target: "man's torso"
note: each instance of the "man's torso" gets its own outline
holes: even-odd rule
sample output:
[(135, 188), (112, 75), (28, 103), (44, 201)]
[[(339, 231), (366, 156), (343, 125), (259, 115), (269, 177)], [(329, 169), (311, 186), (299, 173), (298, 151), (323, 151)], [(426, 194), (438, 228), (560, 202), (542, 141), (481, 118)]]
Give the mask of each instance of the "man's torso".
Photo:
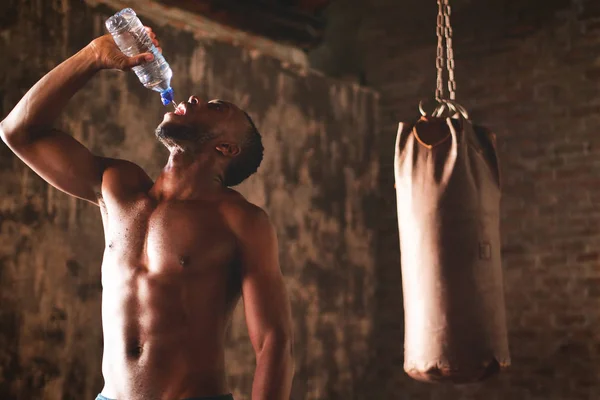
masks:
[(104, 343), (103, 372), (105, 383), (103, 394), (108, 397), (122, 399), (175, 399), (226, 393), (223, 343), (225, 330), (240, 294), (240, 271), (236, 256), (236, 238), (228, 223), (229, 195), (208, 200), (180, 201), (157, 201), (148, 194), (153, 182), (133, 175), (135, 171), (121, 168), (113, 170), (109, 168), (104, 175), (100, 206), (104, 225), (106, 246), (102, 266), (102, 283), (103, 289), (102, 312)]

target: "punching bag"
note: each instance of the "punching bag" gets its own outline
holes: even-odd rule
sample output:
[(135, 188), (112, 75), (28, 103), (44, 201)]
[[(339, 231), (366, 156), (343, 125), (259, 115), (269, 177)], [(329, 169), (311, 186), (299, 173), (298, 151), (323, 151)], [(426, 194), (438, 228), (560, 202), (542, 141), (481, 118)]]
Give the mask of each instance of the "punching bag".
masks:
[(508, 345), (501, 264), (499, 219), (500, 209), (500, 179), (494, 135), (486, 129), (472, 125), (470, 121), (459, 112), (451, 118), (424, 116), (415, 123), (399, 125), (395, 156), (395, 172), (405, 319), (405, 353), (404, 368), (407, 374), (417, 380), (430, 382), (441, 381), (464, 383), (483, 380), (510, 364)]

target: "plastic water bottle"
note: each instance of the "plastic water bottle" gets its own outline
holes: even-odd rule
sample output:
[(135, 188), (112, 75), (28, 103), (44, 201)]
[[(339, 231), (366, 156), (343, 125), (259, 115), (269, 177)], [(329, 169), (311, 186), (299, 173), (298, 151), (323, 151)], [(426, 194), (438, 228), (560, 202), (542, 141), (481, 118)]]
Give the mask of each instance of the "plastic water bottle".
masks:
[(162, 102), (165, 106), (172, 103), (176, 106), (173, 97), (174, 94), (170, 84), (172, 76), (172, 71), (166, 60), (153, 44), (151, 39), (140, 20), (133, 9), (129, 8), (125, 8), (108, 19), (105, 24), (108, 30), (113, 37), (115, 42), (121, 51), (129, 57), (150, 51), (154, 56), (154, 60), (132, 68), (141, 82), (146, 88), (156, 91), (160, 93)]

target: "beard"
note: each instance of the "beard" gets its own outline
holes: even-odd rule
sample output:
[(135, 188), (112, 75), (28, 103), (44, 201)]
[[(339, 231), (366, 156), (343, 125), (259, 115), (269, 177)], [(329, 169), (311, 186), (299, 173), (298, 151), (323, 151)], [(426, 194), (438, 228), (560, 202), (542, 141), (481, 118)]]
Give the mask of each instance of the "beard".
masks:
[(174, 141), (182, 140), (193, 141), (196, 135), (196, 131), (190, 126), (186, 125), (182, 125), (170, 123), (165, 124), (160, 124), (156, 129), (155, 133), (157, 138), (162, 141), (167, 140), (176, 140)]
[(169, 148), (174, 147), (191, 150), (197, 149), (202, 145), (216, 137), (216, 135), (210, 133), (188, 125), (169, 123), (161, 124), (155, 129), (155, 134), (159, 141)]

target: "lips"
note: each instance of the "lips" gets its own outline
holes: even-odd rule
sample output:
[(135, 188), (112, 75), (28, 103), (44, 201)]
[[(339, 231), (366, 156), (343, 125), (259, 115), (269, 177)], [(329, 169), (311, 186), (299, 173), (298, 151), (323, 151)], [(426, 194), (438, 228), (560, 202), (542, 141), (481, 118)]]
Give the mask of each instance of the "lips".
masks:
[(180, 103), (177, 107), (174, 113), (174, 114), (179, 115), (185, 115), (187, 110), (186, 104), (184, 103)]

